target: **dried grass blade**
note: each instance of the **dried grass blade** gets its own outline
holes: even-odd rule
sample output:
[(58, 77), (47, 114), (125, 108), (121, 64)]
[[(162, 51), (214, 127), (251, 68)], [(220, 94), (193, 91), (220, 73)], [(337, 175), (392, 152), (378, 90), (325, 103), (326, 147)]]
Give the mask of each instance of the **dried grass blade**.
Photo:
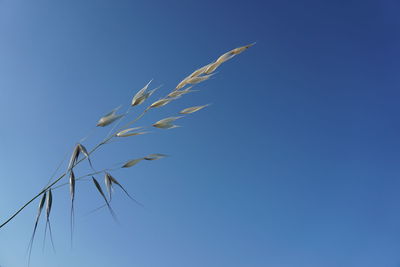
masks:
[(195, 106), (187, 108), (179, 112), (181, 114), (190, 114), (198, 111), (210, 105), (208, 103), (207, 105), (199, 106)]

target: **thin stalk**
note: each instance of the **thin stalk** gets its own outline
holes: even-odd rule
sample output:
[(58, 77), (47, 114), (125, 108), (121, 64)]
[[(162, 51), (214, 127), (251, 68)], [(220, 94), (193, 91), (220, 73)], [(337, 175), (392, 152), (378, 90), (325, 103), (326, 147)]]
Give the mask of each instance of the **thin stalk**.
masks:
[[(32, 198), (28, 201), (22, 206), (13, 214), (5, 221), (0, 225), (0, 229), (6, 225), (12, 220), (23, 210), (36, 199), (66, 176), (66, 175), (68, 171), (66, 171), (61, 175), (53, 182), (44, 188)], [(90, 155), (113, 138), (120, 131), (124, 128), (134, 123), (144, 116), (145, 114), (149, 109), (149, 107), (148, 107), (136, 118), (125, 125), (106, 138), (98, 144), (91, 150), (87, 153)], [(86, 159), (87, 158), (82, 158), (75, 163), (74, 167), (76, 166)]]

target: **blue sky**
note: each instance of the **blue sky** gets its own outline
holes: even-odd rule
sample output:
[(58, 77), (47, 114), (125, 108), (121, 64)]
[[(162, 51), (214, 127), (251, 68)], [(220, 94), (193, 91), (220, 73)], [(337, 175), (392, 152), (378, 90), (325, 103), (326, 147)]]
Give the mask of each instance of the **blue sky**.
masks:
[[(93, 157), (95, 167), (105, 168), (122, 161), (152, 153), (163, 153), (171, 156), (155, 162), (144, 162), (131, 169), (114, 171), (114, 175), (145, 207), (138, 207), (117, 190), (112, 204), (121, 222), (117, 225), (105, 209), (87, 216), (88, 211), (102, 203), (92, 184), (82, 182), (77, 185), (76, 202), (76, 227), (72, 251), (69, 242), (69, 194), (67, 188), (54, 191), (53, 230), (57, 253), (53, 255), (48, 241), (42, 253), (43, 224), (38, 232), (31, 263), (32, 267), (63, 266), (219, 267), (226, 266), (321, 267), (385, 267), (400, 266), (400, 195), (400, 191), (399, 57), (400, 33), (399, 4), (394, 0), (372, 1), (152, 1), (38, 1), (0, 0), (0, 110), (2, 121), (0, 136), (0, 180), (0, 219), (4, 219), (38, 191), (75, 143), (93, 129), (99, 117), (120, 104), (128, 104), (133, 94), (151, 79), (164, 86), (152, 99), (157, 99), (174, 87), (182, 78), (230, 49), (253, 42), (258, 44), (221, 67), (215, 77), (197, 87), (198, 91), (147, 115), (139, 125), (147, 125), (189, 106), (213, 103), (208, 108), (178, 121), (184, 127), (131, 138), (108, 145)], [(0, 230), (0, 266), (5, 267), (26, 266), (26, 251), (37, 207), (35, 202), (7, 226)], [(97, 129), (84, 144), (89, 148), (106, 135), (109, 129)]]

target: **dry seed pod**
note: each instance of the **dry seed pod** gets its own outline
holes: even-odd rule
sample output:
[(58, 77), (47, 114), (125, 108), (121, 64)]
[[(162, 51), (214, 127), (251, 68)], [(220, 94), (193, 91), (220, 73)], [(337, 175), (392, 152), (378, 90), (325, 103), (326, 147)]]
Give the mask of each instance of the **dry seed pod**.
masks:
[(236, 48), (222, 55), (218, 58), (216, 62), (220, 63), (220, 64), (225, 62), (230, 59), (236, 55), (237, 55), (248, 49), (250, 47), (254, 45), (256, 43), (253, 43), (251, 44)]
[(80, 149), (79, 145), (80, 144), (76, 145), (71, 156), (68, 166), (68, 170), (71, 170), (74, 166), (79, 156), (81, 150)]
[[(52, 194), (51, 187), (48, 191), (46, 203), (46, 221), (44, 237), (44, 241), (46, 240), (47, 227), (49, 230), (50, 238), (53, 250), (55, 253), (55, 248), (53, 238), (51, 226), (50, 219), (50, 214), (52, 206)], [(43, 245), (44, 247), (44, 243), (43, 242)]]
[(177, 98), (168, 98), (166, 99), (161, 99), (155, 102), (150, 105), (150, 108), (154, 108), (161, 107), (166, 105), (172, 101), (176, 99)]
[(212, 63), (208, 64), (196, 70), (190, 75), (187, 78), (197, 77), (198, 76), (204, 73), (205, 73), (205, 72), (207, 69)]
[(209, 65), (207, 69), (206, 69), (204, 73), (207, 74), (209, 74), (215, 71), (222, 63), (223, 62), (219, 62), (217, 61)]
[(75, 195), (75, 179), (76, 181), (75, 176), (73, 170), (71, 170), (70, 175), (69, 181), (70, 189), (70, 195), (72, 203), (73, 203)]
[(185, 82), (188, 84), (197, 84), (204, 81), (209, 79), (213, 74), (208, 74), (210, 75), (199, 76), (190, 78)]
[(100, 184), (98, 182), (94, 177), (92, 177), (92, 181), (93, 181), (97, 189), (101, 195), (105, 200), (107, 202), (108, 204), (108, 202), (102, 189), (101, 188)]
[(207, 105), (199, 106), (190, 107), (183, 110), (178, 113), (182, 114), (190, 114), (198, 111), (210, 105), (208, 103)]
[(220, 64), (221, 64), (234, 57), (236, 55), (234, 54), (230, 51), (220, 56), (216, 61), (217, 62)]
[(28, 250), (28, 263), (29, 265), (31, 254), (31, 253), (33, 245), (34, 239), (36, 232), (38, 224), (39, 219), (45, 203), (46, 197), (46, 192), (44, 192), (40, 201), (39, 204), (36, 218), (32, 235), (29, 243)]
[(252, 43), (241, 47), (236, 48), (231, 51), (233, 54), (237, 55), (241, 53), (254, 45), (256, 43)]
[(134, 128), (129, 128), (121, 131), (116, 134), (117, 137), (125, 137), (133, 135), (142, 134), (139, 132), (134, 132), (133, 134), (132, 133), (132, 132), (142, 128), (144, 127), (136, 127)]
[(39, 219), (44, 206), (47, 194), (45, 191), (42, 196), (41, 201), (40, 201), (37, 213), (36, 221), (40, 220)]
[(163, 119), (153, 124), (153, 126), (158, 128), (165, 129), (169, 129), (179, 127), (176, 125), (174, 125), (171, 123), (178, 119), (182, 117), (183, 116), (179, 116), (177, 117), (171, 117)]
[(143, 158), (146, 160), (157, 160), (162, 158), (167, 157), (167, 155), (158, 153), (154, 153), (156, 154), (150, 154), (147, 156)]
[(141, 135), (149, 133), (150, 132), (134, 132), (130, 133), (117, 135), (117, 137), (127, 137)]
[(191, 92), (195, 92), (197, 90), (190, 90), (192, 87), (193, 86), (189, 87), (184, 90), (178, 90), (174, 91), (169, 94), (168, 93), (168, 97), (173, 98), (179, 97), (183, 95)]
[(116, 109), (115, 109), (101, 118), (100, 119), (97, 124), (96, 126), (100, 127), (104, 127), (107, 126), (117, 120), (123, 116), (124, 115), (115, 115), (118, 108)]
[(121, 167), (123, 168), (127, 168), (131, 167), (135, 165), (144, 159), (142, 158), (137, 158), (139, 159), (134, 159), (127, 162)]
[(184, 87), (187, 83), (187, 80), (191, 77), (187, 77), (179, 83), (176, 87), (175, 90), (178, 90)]
[(143, 206), (142, 204), (132, 197), (130, 195), (120, 183), (112, 176), (110, 175), (112, 174), (108, 174), (108, 177), (111, 183), (111, 184), (115, 184), (122, 189), (127, 196), (132, 200), (138, 204), (142, 206)]
[(115, 213), (112, 209), (102, 189), (100, 185), (96, 179), (92, 176), (92, 180), (95, 185), (95, 186), (100, 194), (104, 200), (111, 214), (114, 219), (114, 220), (118, 221), (117, 220)]
[(110, 178), (110, 176), (106, 171), (104, 179), (105, 181), (106, 188), (109, 195), (109, 200), (111, 200), (112, 186), (112, 182)]
[(87, 158), (91, 168), (94, 170), (91, 160), (89, 156), (89, 154), (86, 148), (82, 144), (78, 144), (78, 146), (81, 153), (82, 151), (82, 155), (83, 153), (86, 158)]
[(144, 102), (147, 98), (151, 96), (155, 90), (154, 90), (147, 92), (147, 90), (149, 86), (152, 81), (151, 79), (144, 87), (135, 94), (132, 100), (131, 105), (131, 106), (135, 106), (140, 104)]
[(46, 205), (46, 212), (47, 220), (49, 220), (49, 218), (52, 206), (52, 192), (50, 188), (48, 191)]

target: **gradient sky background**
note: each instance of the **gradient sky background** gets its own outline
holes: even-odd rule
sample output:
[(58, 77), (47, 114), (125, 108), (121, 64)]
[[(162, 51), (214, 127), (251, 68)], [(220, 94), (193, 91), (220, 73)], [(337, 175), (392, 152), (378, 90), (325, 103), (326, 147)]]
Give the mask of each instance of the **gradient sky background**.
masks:
[[(33, 267), (75, 266), (205, 267), (266, 267), (396, 267), (400, 266), (400, 159), (399, 88), (400, 4), (395, 0), (367, 1), (160, 1), (90, 1), (0, 0), (0, 112), (1, 116), (0, 147), (0, 217), (2, 221), (39, 190), (75, 143), (92, 129), (99, 117), (120, 104), (128, 104), (133, 94), (154, 77), (154, 85), (165, 84), (153, 99), (158, 99), (192, 71), (208, 63), (230, 49), (256, 41), (257, 45), (223, 65), (214, 78), (198, 86), (199, 91), (145, 116), (144, 125), (171, 115), (188, 106), (212, 103), (210, 107), (178, 121), (184, 127), (123, 140), (105, 147), (93, 158), (95, 166), (102, 169), (118, 162), (152, 153), (164, 153), (171, 156), (155, 162), (143, 162), (131, 169), (114, 171), (115, 176), (145, 207), (136, 206), (117, 189), (113, 203), (121, 224), (115, 224), (106, 209), (87, 216), (88, 211), (103, 203), (91, 183), (79, 182), (76, 195), (76, 226), (73, 251), (69, 241), (69, 194), (67, 188), (54, 191), (53, 232), (58, 253), (53, 254), (48, 242), (42, 253), (43, 223), (38, 232), (31, 263)], [(36, 202), (0, 231), (0, 266), (5, 267), (27, 266), (26, 249), (32, 229), (37, 206)], [(90, 148), (110, 130), (98, 129), (84, 144)]]

